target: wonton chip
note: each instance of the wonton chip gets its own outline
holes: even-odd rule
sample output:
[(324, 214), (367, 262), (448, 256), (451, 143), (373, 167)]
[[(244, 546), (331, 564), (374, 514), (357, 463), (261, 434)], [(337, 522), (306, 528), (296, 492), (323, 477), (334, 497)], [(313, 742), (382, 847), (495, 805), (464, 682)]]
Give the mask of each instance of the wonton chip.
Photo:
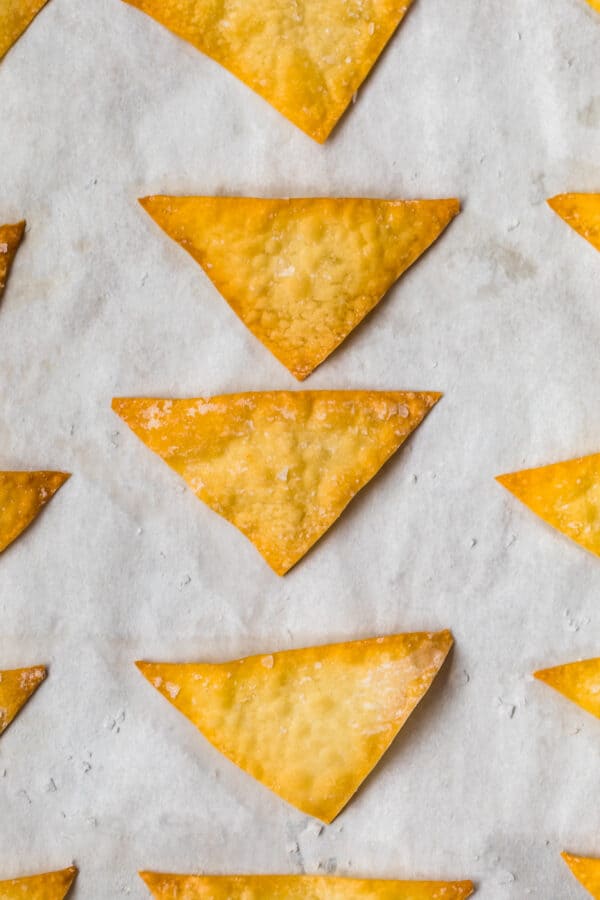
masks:
[(10, 48), (25, 31), (39, 12), (49, 0), (0, 0), (0, 61)]
[(535, 672), (535, 677), (549, 685), (588, 712), (600, 718), (600, 657), (562, 665), (548, 669)]
[(0, 900), (64, 900), (77, 876), (77, 869), (72, 867), (64, 870), (6, 881), (0, 881)]
[(0, 735), (5, 731), (46, 677), (46, 669), (42, 666), (14, 670), (0, 671)]
[[(572, 228), (580, 235), (590, 242), (600, 252), (600, 194), (588, 193), (569, 193), (555, 196), (547, 201), (551, 208)], [(600, 0), (598, 7), (600, 12)]]
[(499, 476), (497, 480), (542, 519), (594, 554), (600, 555), (600, 453), (567, 461)]
[(571, 870), (575, 877), (589, 892), (596, 900), (600, 900), (600, 859), (575, 856), (564, 851), (561, 855)]
[(258, 876), (254, 875), (212, 876), (176, 875), (148, 872), (139, 873), (156, 900), (264, 900), (268, 898), (280, 900), (466, 900), (473, 892), (473, 885), (471, 881), (453, 882), (409, 881), (362, 879), (326, 876), (282, 875)]
[(272, 200), (249, 198), (152, 196), (139, 201), (159, 226), (195, 259), (248, 329), (301, 381), (332, 352), (380, 301), (389, 288), (439, 236), (461, 208), (458, 199), (417, 201), (326, 198)]
[(245, 534), (277, 573), (283, 576), (331, 526), (359, 490), (368, 482), (414, 430), (441, 396), (433, 393), (352, 391), (279, 392), (221, 395), (209, 399), (175, 400), (138, 398), (113, 400), (113, 408), (149, 448), (159, 455), (187, 482), (196, 495)]
[(600, 0), (588, 0), (588, 2), (592, 7), (595, 10), (600, 13)]
[(2, 297), (7, 281), (13, 261), (23, 236), (26, 223), (23, 221), (13, 225), (4, 225), (0, 226), (0, 298)]
[(413, 0), (313, 0), (303, 0), (301, 5), (284, 0), (241, 0), (235, 3), (217, 4), (208, 0), (125, 0), (131, 5), (143, 11), (222, 65), (265, 99), (286, 117), (318, 142), (325, 141), (403, 18)]
[(454, 642), (449, 631), (405, 634), (261, 655), (220, 664), (177, 664), (138, 662), (138, 667), (151, 684), (182, 712), (220, 752), (291, 804), (329, 824), (336, 817), (380, 759), (429, 688)]
[(6, 549), (31, 523), (37, 516), (42, 508), (60, 488), (70, 476), (66, 473), (45, 471), (29, 472), (0, 472), (0, 552)]

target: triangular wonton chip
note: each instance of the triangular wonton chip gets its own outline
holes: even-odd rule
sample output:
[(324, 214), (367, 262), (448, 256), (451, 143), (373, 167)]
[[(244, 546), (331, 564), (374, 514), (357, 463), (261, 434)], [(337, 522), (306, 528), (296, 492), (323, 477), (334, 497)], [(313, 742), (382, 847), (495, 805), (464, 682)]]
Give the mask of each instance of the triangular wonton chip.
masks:
[(77, 875), (77, 869), (73, 867), (64, 870), (6, 881), (0, 881), (0, 900), (64, 900), (68, 893)]
[(226, 197), (188, 197), (152, 196), (139, 201), (161, 228), (193, 256), (248, 329), (301, 381), (332, 352), (379, 302), (389, 288), (438, 237), (461, 207), (458, 200), (389, 201), (368, 199), (319, 198), (282, 200)]
[(600, 252), (600, 194), (590, 193), (569, 193), (555, 196), (547, 201), (551, 208), (570, 226), (580, 235), (590, 242)]
[(37, 516), (42, 508), (54, 495), (70, 476), (66, 473), (46, 471), (26, 472), (0, 471), (0, 552), (6, 549), (31, 523)]
[(10, 48), (26, 30), (35, 17), (49, 0), (0, 0), (0, 61)]
[(149, 872), (139, 872), (155, 900), (265, 900), (269, 898), (273, 900), (466, 900), (473, 892), (473, 885), (471, 881), (454, 882), (408, 881), (361, 879), (325, 876), (286, 875), (260, 876), (253, 875), (213, 876), (175, 875)]
[(348, 391), (280, 392), (223, 395), (208, 399), (176, 400), (138, 398), (113, 400), (113, 408), (141, 440), (183, 477), (197, 496), (246, 534), (276, 573), (284, 575), (329, 528), (360, 489), (375, 475), (418, 425), (440, 397), (435, 393)]
[(42, 665), (37, 667), (0, 671), (0, 735), (5, 731), (23, 707), (40, 685), (46, 676), (46, 669)]
[(305, 0), (300, 4), (286, 0), (244, 0), (236, 3), (216, 4), (210, 0), (125, 0), (131, 5), (143, 11), (222, 65), (265, 99), (286, 117), (318, 142), (325, 141), (403, 18), (413, 0)]
[(4, 292), (12, 264), (24, 233), (26, 223), (23, 221), (12, 225), (4, 225), (0, 226), (0, 299)]
[(221, 664), (177, 664), (141, 662), (136, 664), (151, 684), (196, 725), (206, 738), (224, 755), (291, 804), (328, 823), (336, 817), (381, 758), (431, 684), (452, 646), (452, 634), (447, 632), (402, 634), (332, 645), (260, 655)]
[(575, 856), (564, 851), (561, 855), (578, 881), (586, 888), (595, 900), (600, 900), (600, 859)]
[(534, 672), (535, 677), (549, 685), (588, 712), (600, 718), (600, 658), (593, 658)]
[(592, 7), (595, 10), (600, 13), (600, 0), (588, 0), (588, 2)]
[(600, 555), (600, 453), (567, 461), (499, 476), (497, 480), (542, 519), (594, 554)]

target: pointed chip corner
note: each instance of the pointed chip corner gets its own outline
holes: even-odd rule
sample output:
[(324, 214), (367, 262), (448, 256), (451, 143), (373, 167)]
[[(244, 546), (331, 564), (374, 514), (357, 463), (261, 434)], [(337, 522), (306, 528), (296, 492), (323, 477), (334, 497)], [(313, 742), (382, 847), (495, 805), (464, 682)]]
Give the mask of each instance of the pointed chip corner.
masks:
[(540, 669), (533, 672), (532, 676), (536, 679), (549, 685), (550, 681), (548, 674), (553, 669)]
[(138, 670), (145, 678), (149, 678), (149, 673), (151, 669), (156, 664), (146, 661), (142, 660), (138, 660), (134, 662), (134, 664)]
[(558, 194), (546, 199), (546, 203), (553, 211), (558, 213), (558, 210), (561, 208), (563, 199), (565, 195), (561, 194)]
[(443, 630), (433, 633), (433, 637), (440, 647), (445, 648), (448, 653), (451, 650), (455, 642), (453, 634), (450, 629), (443, 629)]
[(152, 892), (155, 885), (159, 876), (158, 873), (142, 870), (138, 871), (138, 875), (140, 878), (149, 889)]
[(65, 886), (67, 891), (71, 888), (75, 881), (79, 873), (79, 869), (75, 866), (71, 866), (64, 870), (64, 876)]

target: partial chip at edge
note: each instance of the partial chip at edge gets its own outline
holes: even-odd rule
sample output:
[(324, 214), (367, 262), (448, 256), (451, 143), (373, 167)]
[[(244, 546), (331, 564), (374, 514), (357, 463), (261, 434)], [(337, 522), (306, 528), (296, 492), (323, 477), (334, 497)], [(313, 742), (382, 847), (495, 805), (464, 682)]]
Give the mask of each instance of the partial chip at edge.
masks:
[(285, 0), (248, 0), (234, 4), (215, 4), (205, 0), (125, 0), (131, 5), (144, 12), (226, 68), (317, 142), (324, 142), (344, 112), (408, 10), (413, 0), (304, 0), (300, 6)]
[[(547, 201), (550, 207), (572, 228), (581, 236), (585, 238), (595, 249), (600, 251), (600, 193), (568, 193), (555, 196)], [(598, 9), (600, 12), (600, 0), (599, 1)], [(593, 0), (589, 1), (594, 5)]]
[(79, 871), (74, 867), (70, 867), (64, 870), (9, 880), (0, 882), (0, 900), (45, 900), (63, 900), (67, 897)]
[(600, 719), (600, 658), (593, 658), (561, 665), (535, 672), (534, 676), (556, 690), (588, 712)]
[(600, 859), (596, 858), (582, 857), (573, 855), (567, 852), (562, 852), (562, 857), (571, 870), (575, 877), (582, 885), (596, 900), (600, 900)]
[(40, 11), (49, 0), (0, 0), (0, 61), (26, 30)]
[(0, 736), (5, 731), (38, 688), (45, 679), (47, 672), (43, 665), (34, 667), (0, 671)]
[(453, 639), (450, 631), (403, 634), (264, 654), (219, 664), (136, 663), (144, 676), (172, 704), (187, 717), (221, 753), (276, 794), (305, 813), (330, 823), (343, 809), (384, 754), (433, 681), (451, 649)]
[(20, 222), (12, 225), (0, 225), (0, 299), (2, 298), (7, 282), (11, 267), (24, 234), (26, 224), (24, 220)]
[(347, 878), (331, 876), (291, 875), (240, 875), (222, 876), (200, 875), (177, 875), (149, 872), (139, 872), (140, 876), (156, 900), (251, 900), (264, 900), (269, 897), (279, 900), (370, 900), (466, 900), (474, 891), (472, 881), (449, 882), (445, 881), (411, 881)]
[(70, 477), (69, 473), (50, 471), (0, 471), (0, 553), (6, 549), (34, 520), (43, 508)]

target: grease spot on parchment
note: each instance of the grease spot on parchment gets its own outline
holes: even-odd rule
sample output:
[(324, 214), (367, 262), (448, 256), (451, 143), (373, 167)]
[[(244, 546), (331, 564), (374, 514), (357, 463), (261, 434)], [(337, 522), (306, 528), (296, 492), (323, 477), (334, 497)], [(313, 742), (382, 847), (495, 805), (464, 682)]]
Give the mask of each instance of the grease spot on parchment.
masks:
[(588, 128), (595, 128), (600, 127), (600, 95), (597, 95), (589, 100), (589, 102), (577, 112), (577, 119), (580, 124)]

